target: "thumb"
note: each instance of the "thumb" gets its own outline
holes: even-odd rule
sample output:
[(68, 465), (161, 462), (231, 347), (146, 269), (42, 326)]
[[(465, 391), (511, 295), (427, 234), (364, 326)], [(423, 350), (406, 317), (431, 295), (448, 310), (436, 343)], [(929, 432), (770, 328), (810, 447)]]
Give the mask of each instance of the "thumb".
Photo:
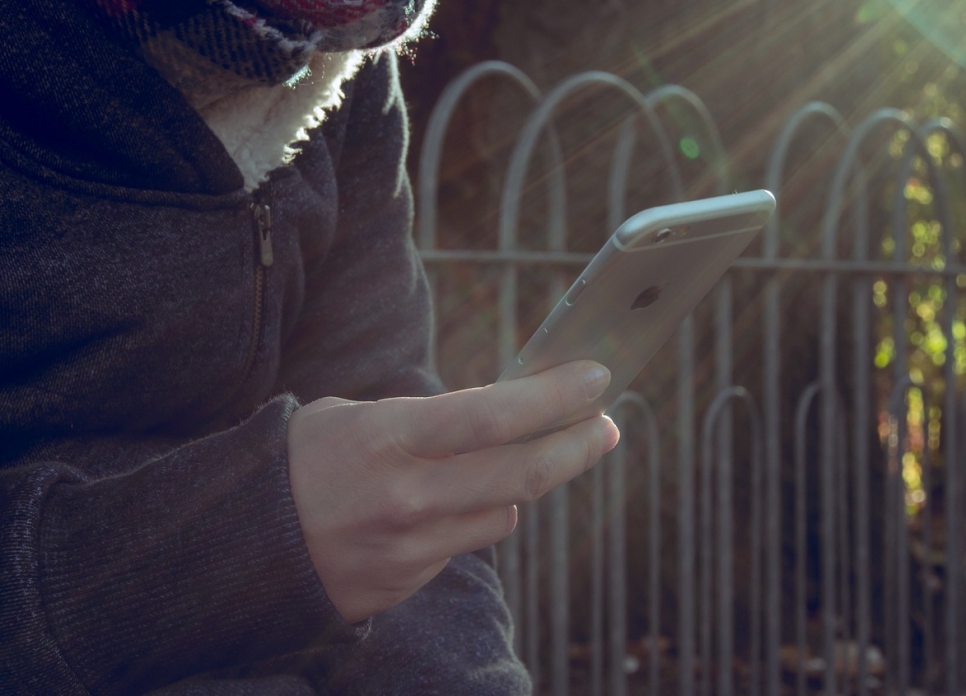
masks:
[(359, 403), (355, 401), (334, 397), (326, 397), (311, 402), (299, 408), (296, 412), (300, 417), (309, 416), (335, 407)]

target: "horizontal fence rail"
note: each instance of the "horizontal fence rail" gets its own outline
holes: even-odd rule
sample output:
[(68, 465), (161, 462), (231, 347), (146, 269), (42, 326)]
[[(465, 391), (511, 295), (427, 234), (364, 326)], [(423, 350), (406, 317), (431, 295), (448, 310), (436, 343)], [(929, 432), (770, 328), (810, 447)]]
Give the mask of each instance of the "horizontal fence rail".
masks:
[[(522, 509), (520, 529), (499, 547), (500, 571), (516, 628), (516, 649), (529, 668), (538, 693), (624, 696), (629, 693), (732, 694), (959, 694), (963, 684), (962, 431), (966, 396), (957, 396), (955, 325), (966, 268), (959, 260), (951, 202), (949, 186), (927, 143), (941, 133), (950, 151), (966, 157), (966, 141), (956, 125), (944, 118), (920, 125), (896, 109), (877, 110), (853, 128), (830, 104), (808, 103), (789, 118), (775, 140), (762, 185), (775, 193), (779, 207), (762, 234), (759, 255), (741, 257), (704, 303), (709, 309), (686, 319), (668, 346), (676, 372), (673, 410), (628, 391), (610, 412), (624, 434), (618, 447), (592, 473)], [(624, 218), (635, 144), (643, 136), (654, 146), (670, 181), (671, 200), (684, 200), (687, 190), (672, 138), (657, 109), (672, 103), (696, 117), (711, 145), (708, 175), (714, 195), (732, 190), (728, 159), (714, 120), (697, 95), (673, 85), (644, 94), (616, 75), (589, 71), (566, 80), (545, 95), (520, 71), (504, 63), (487, 62), (470, 69), (445, 90), (429, 123), (419, 163), (417, 242), (432, 284), (459, 266), (495, 269), (496, 360), (507, 365), (527, 337), (519, 332), (520, 275), (541, 268), (552, 277), (540, 301), (549, 309), (592, 255), (568, 251), (566, 158), (554, 121), (562, 103), (589, 88), (611, 90), (627, 101), (629, 116), (617, 134), (606, 195), (607, 221), (614, 230)], [(437, 189), (447, 127), (466, 93), (483, 79), (507, 80), (534, 104), (511, 154), (499, 202), (497, 249), (440, 249)], [(816, 254), (804, 258), (780, 255), (788, 211), (782, 193), (791, 152), (805, 128), (825, 128), (840, 144), (820, 222)], [(818, 309), (812, 379), (796, 394), (782, 394), (783, 347), (800, 320), (783, 309), (785, 279), (804, 277), (815, 284)], [(910, 379), (909, 292), (914, 284), (932, 283), (945, 294), (938, 321), (945, 344), (938, 399), (933, 385)], [(876, 248), (868, 208), (878, 197), (861, 153), (884, 132), (905, 134), (890, 194), (892, 259), (884, 259)], [(924, 169), (941, 233), (941, 256), (926, 264), (909, 261), (907, 184), (916, 166)], [(528, 171), (541, 142), (549, 154), (545, 250), (521, 249), (518, 234)], [(735, 383), (735, 341), (737, 280), (759, 282), (761, 310), (755, 324), (740, 327), (741, 341), (759, 341), (761, 361), (755, 390)], [(884, 320), (871, 301), (878, 280), (888, 284), (893, 352), (889, 369), (874, 369), (870, 352)], [(918, 428), (922, 499), (909, 511), (910, 403), (922, 402)], [(707, 352), (713, 359), (712, 392), (699, 392), (698, 362)], [(589, 515), (575, 519), (575, 486), (588, 501)], [(636, 603), (635, 634), (629, 635), (630, 597), (644, 597)], [(632, 494), (627, 480), (630, 472), (643, 484)], [(852, 256), (841, 253), (846, 231)], [(462, 357), (436, 352), (439, 362)], [(631, 526), (631, 511), (645, 529)], [(586, 625), (576, 625), (575, 605)], [(573, 549), (589, 548), (578, 560)]]

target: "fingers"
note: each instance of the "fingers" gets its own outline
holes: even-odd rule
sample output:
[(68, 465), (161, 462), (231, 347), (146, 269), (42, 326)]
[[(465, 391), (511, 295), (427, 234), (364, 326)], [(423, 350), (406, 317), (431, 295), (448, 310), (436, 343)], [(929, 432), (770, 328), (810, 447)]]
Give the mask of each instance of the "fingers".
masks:
[(516, 526), (518, 518), (518, 511), (516, 505), (499, 508), (477, 511), (440, 519), (420, 529), (418, 552), (428, 559), (449, 558), (473, 552), (496, 544), (510, 535)]
[(618, 429), (608, 417), (601, 416), (574, 425), (566, 429), (523, 444), (512, 444), (451, 457), (426, 471), (426, 476), (432, 479), (436, 512), (440, 515), (466, 514), (486, 509), (501, 508), (538, 499), (554, 488), (587, 471), (605, 454), (616, 446), (620, 436)]
[(352, 401), (336, 397), (326, 397), (311, 402), (300, 407), (296, 412), (301, 417), (308, 416), (326, 410), (335, 406), (357, 403)]
[(399, 443), (411, 454), (422, 457), (435, 458), (502, 445), (569, 419), (597, 399), (607, 389), (611, 375), (602, 365), (589, 361), (576, 361), (530, 376), (477, 389), (464, 390), (425, 399), (398, 401), (395, 417), (401, 423)]
[(576, 425), (533, 442), (505, 446), (489, 450), (453, 457), (436, 472), (440, 477), (439, 483), (453, 493), (445, 498), (452, 506), (452, 516), (441, 518), (426, 528), (427, 553), (450, 557), (473, 552), (500, 542), (512, 533), (518, 521), (517, 503), (532, 501), (586, 471), (617, 444), (619, 432), (611, 419), (602, 416)]
[(438, 560), (478, 550), (499, 542), (513, 531), (517, 520), (516, 504), (535, 500), (554, 488), (586, 471), (617, 443), (620, 434), (611, 419), (601, 416), (525, 444), (512, 444), (425, 463), (418, 477), (394, 488), (391, 498), (383, 507), (382, 527), (394, 532), (392, 547), (393, 565), (400, 568), (420, 568)]
[(393, 570), (390, 578), (379, 585), (376, 591), (361, 594), (358, 587), (373, 578), (373, 572), (362, 572), (362, 582), (351, 577), (332, 579), (325, 587), (330, 599), (346, 621), (353, 623), (391, 608), (417, 591), (441, 572), (452, 557), (474, 552), (498, 543), (512, 532), (517, 523), (517, 508), (512, 506), (504, 509), (491, 510), (432, 520), (412, 529), (406, 535), (394, 540), (384, 560)]

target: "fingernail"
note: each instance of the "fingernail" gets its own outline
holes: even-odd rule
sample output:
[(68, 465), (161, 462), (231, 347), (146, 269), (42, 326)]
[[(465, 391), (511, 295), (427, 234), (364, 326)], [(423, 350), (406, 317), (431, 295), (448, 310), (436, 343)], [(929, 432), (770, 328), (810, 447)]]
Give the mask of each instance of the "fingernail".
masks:
[(608, 417), (604, 416), (605, 423), (604, 428), (604, 433), (603, 437), (605, 438), (604, 447), (604, 452), (607, 453), (614, 449), (619, 442), (621, 434), (615, 423)]
[(588, 399), (592, 400), (596, 399), (603, 394), (610, 382), (611, 374), (608, 369), (600, 365), (597, 365), (587, 370), (584, 376), (585, 382), (585, 392)]

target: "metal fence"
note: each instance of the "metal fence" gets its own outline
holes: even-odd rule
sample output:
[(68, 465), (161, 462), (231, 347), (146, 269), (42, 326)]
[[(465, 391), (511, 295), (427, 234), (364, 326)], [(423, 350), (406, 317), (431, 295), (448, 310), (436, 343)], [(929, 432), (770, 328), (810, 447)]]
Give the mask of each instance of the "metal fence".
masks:
[[(706, 300), (707, 330), (691, 316), (671, 341), (677, 382), (673, 420), (662, 425), (661, 410), (638, 393), (626, 393), (611, 412), (625, 435), (619, 448), (575, 486), (586, 492), (590, 513), (584, 521), (590, 553), (574, 561), (573, 490), (561, 489), (521, 511), (521, 528), (501, 546), (500, 559), (507, 600), (515, 619), (517, 646), (540, 692), (557, 694), (710, 693), (960, 693), (963, 683), (962, 465), (966, 450), (958, 425), (966, 409), (958, 402), (954, 327), (966, 266), (960, 264), (946, 176), (929, 152), (930, 136), (943, 133), (950, 153), (966, 156), (966, 139), (947, 119), (918, 124), (894, 109), (877, 110), (852, 129), (831, 105), (810, 102), (790, 117), (776, 140), (762, 185), (777, 196), (779, 208), (763, 235), (759, 255), (742, 257)], [(488, 62), (470, 69), (446, 89), (433, 114), (424, 140), (418, 182), (418, 244), (433, 282), (459, 264), (496, 268), (498, 361), (507, 365), (527, 336), (518, 335), (519, 278), (536, 267), (560, 271), (546, 292), (555, 300), (566, 288), (565, 271), (579, 270), (591, 257), (566, 250), (566, 166), (552, 120), (562, 102), (588, 87), (617, 91), (629, 101), (628, 120), (617, 138), (607, 192), (610, 229), (623, 221), (635, 139), (643, 134), (661, 155), (676, 200), (687, 195), (675, 148), (657, 109), (672, 102), (694, 113), (712, 146), (713, 193), (730, 193), (728, 162), (715, 123), (698, 97), (682, 87), (666, 86), (645, 94), (615, 75), (595, 71), (571, 77), (544, 96), (526, 76), (506, 63)], [(463, 96), (481, 79), (506, 79), (532, 97), (534, 107), (513, 149), (500, 200), (497, 248), (489, 251), (440, 249), (437, 242), (437, 187), (446, 128)], [(825, 126), (841, 143), (824, 207), (818, 252), (806, 257), (779, 255), (786, 214), (782, 193), (789, 152), (804, 127)], [(782, 309), (783, 278), (797, 275), (810, 277), (820, 291), (814, 381), (798, 394), (781, 394), (782, 342), (799, 320)], [(939, 288), (943, 299), (938, 320), (947, 345), (937, 373), (944, 388), (937, 404), (929, 385), (917, 386), (909, 377), (909, 291), (925, 282)], [(905, 133), (892, 190), (892, 260), (874, 248), (869, 206), (879, 193), (871, 190), (862, 155), (875, 133)], [(745, 275), (760, 279), (761, 318), (753, 328), (762, 359), (754, 388), (734, 384), (735, 281)], [(546, 178), (548, 207), (546, 251), (522, 251), (517, 242), (522, 197), (532, 157), (541, 139), (554, 162)], [(915, 167), (926, 170), (943, 253), (927, 262), (909, 260), (906, 187)], [(908, 392), (922, 393), (926, 444), (917, 451), (924, 495), (910, 507), (905, 473), (910, 453)], [(893, 353), (887, 369), (875, 368), (869, 350), (883, 329), (882, 313), (873, 303), (873, 285), (885, 278), (891, 299)], [(696, 394), (696, 332), (713, 336), (713, 393), (702, 401)], [(735, 476), (748, 488), (740, 534), (735, 521)], [(640, 495), (629, 497), (625, 477), (631, 469), (646, 482)], [(629, 528), (629, 507), (645, 511), (643, 529)], [(629, 594), (642, 615), (629, 636)], [(667, 576), (674, 577), (674, 603), (662, 600)], [(644, 572), (630, 573), (628, 558), (643, 559)], [(852, 256), (841, 256), (841, 237), (849, 235)], [(664, 513), (673, 494), (673, 517)], [(581, 574), (580, 595), (572, 580)]]

